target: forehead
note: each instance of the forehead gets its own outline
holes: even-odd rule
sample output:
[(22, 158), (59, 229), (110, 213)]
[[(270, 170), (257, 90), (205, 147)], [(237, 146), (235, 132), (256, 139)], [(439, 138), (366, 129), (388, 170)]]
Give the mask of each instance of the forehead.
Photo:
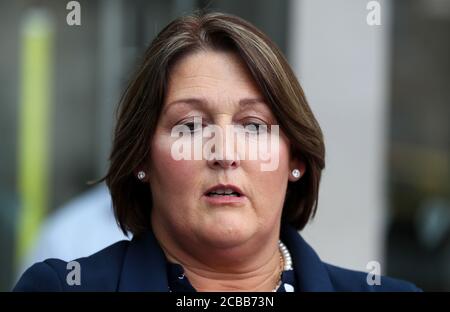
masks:
[(166, 103), (170, 103), (181, 98), (196, 98), (200, 97), (213, 102), (217, 99), (238, 102), (244, 98), (263, 98), (261, 93), (245, 64), (237, 54), (232, 52), (200, 51), (186, 56), (179, 60), (172, 68), (169, 74), (168, 87), (166, 95)]

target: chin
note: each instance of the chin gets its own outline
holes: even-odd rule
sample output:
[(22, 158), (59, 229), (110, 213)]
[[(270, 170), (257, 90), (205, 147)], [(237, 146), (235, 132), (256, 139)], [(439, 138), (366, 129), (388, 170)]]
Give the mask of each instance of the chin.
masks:
[(229, 218), (221, 218), (213, 222), (213, 224), (208, 225), (203, 231), (203, 236), (208, 243), (208, 244), (217, 248), (228, 248), (236, 246), (241, 244), (247, 241), (252, 237), (256, 230), (256, 226), (252, 226), (252, 222), (246, 218), (234, 216)]

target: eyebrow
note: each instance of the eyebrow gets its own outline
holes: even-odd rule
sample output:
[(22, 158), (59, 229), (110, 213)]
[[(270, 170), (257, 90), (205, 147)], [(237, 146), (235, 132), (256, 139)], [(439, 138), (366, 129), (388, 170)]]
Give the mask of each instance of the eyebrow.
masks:
[[(186, 99), (181, 99), (175, 100), (171, 102), (164, 108), (162, 114), (166, 113), (168, 109), (179, 104), (187, 104), (191, 105), (195, 107), (203, 107), (207, 106), (208, 102), (206, 99), (200, 98), (184, 98)], [(247, 106), (255, 104), (266, 104), (265, 100), (261, 98), (244, 98), (239, 101), (239, 106), (242, 108), (246, 106)]]

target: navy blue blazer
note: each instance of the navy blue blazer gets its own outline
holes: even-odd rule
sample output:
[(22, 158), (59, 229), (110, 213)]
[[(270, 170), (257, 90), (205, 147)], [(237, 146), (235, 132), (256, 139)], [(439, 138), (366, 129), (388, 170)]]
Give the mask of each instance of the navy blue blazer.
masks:
[[(50, 259), (34, 264), (24, 273), (14, 288), (13, 291), (145, 291), (168, 292), (168, 286), (165, 256), (151, 230), (138, 238), (134, 238), (130, 241), (125, 240), (116, 243), (88, 257), (77, 259), (80, 265), (80, 285), (69, 285), (65, 280), (72, 268), (67, 268), (67, 262), (57, 259)], [(283, 225), (281, 229), (281, 239), (288, 248), (291, 254), (298, 285), (299, 291), (421, 291), (414, 284), (404, 281), (382, 276), (380, 285), (369, 285), (366, 281), (367, 273), (354, 271), (341, 268), (322, 262), (314, 250), (308, 245), (294, 228), (288, 225)]]

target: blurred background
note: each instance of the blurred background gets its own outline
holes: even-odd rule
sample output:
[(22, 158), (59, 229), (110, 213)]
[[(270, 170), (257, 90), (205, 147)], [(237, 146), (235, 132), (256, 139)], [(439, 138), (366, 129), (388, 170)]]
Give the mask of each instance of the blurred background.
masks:
[(235, 14), (253, 23), (271, 37), (285, 54), (296, 73), (324, 133), (327, 152), (317, 216), (302, 234), (324, 260), (339, 266), (366, 271), (373, 269), (366, 265), (373, 260), (380, 263), (381, 273), (409, 280), (425, 290), (450, 291), (450, 0), (406, 0), (384, 1), (347, 0), (257, 0), (249, 1), (227, 0), (145, 0), (62, 1), (0, 0), (0, 290), (9, 291), (20, 275), (31, 263), (53, 257), (69, 260), (90, 254), (120, 239), (127, 239), (118, 229), (113, 219), (108, 193), (104, 186), (91, 187), (86, 183), (101, 177), (106, 172), (115, 108), (122, 92), (152, 38), (172, 19), (199, 8), (206, 8)]

